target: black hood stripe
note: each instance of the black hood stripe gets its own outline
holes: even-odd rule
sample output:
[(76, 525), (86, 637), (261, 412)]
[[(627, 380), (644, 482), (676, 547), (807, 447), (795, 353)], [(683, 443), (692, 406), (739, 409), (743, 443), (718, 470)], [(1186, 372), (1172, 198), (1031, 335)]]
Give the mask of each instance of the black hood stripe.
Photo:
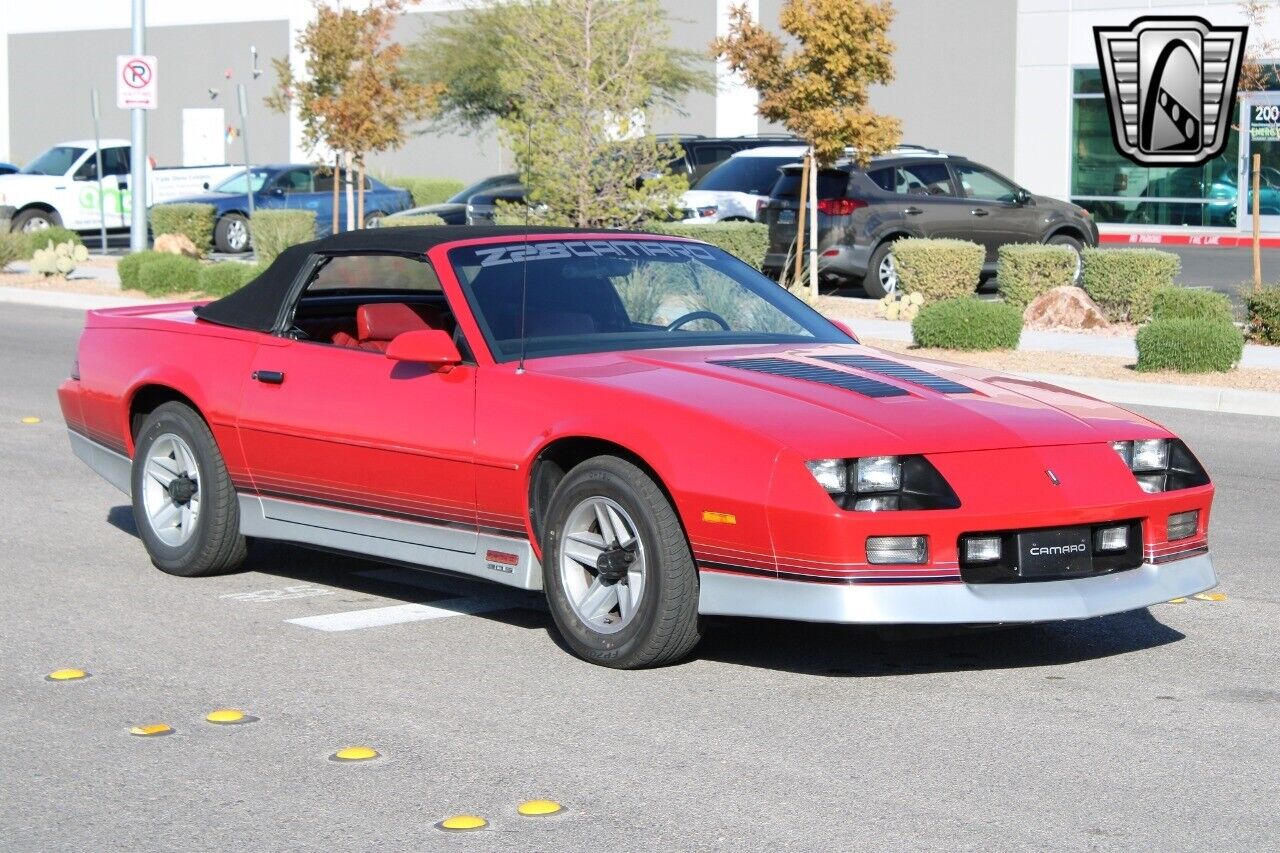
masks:
[(875, 373), (921, 386), (940, 393), (949, 394), (976, 393), (973, 389), (956, 382), (914, 367), (878, 357), (861, 355), (840, 355), (838, 356), (816, 356), (818, 360)]
[(875, 398), (910, 395), (906, 390), (880, 381), (813, 364), (783, 358), (765, 357), (712, 361), (708, 363), (728, 367), (807, 381), (839, 388)]

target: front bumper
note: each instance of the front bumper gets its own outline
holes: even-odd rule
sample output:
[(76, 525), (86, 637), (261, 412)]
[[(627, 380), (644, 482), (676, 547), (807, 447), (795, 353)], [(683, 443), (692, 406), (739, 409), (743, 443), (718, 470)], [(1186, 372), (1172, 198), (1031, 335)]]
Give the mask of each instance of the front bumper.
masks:
[(978, 584), (953, 583), (828, 583), (788, 580), (704, 570), (700, 574), (699, 613), (706, 615), (727, 615), (815, 622), (875, 624), (980, 624), (1040, 622), (1089, 618), (1138, 609), (1212, 588), (1218, 582), (1208, 553), (1158, 565), (1146, 563), (1137, 568), (1108, 575), (1055, 581)]

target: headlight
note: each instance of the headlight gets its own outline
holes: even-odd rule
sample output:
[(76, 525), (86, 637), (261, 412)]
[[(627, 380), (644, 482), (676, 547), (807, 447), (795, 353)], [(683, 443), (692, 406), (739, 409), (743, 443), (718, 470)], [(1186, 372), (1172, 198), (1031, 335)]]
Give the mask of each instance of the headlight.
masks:
[(700, 207), (696, 209), (697, 218), (708, 218), (716, 215), (718, 207), (714, 206), (708, 206), (704, 207)]
[(873, 511), (949, 509), (961, 506), (958, 497), (934, 467), (923, 456), (872, 456), (852, 459), (820, 459), (806, 462), (806, 466), (819, 484), (842, 509), (859, 511)]
[(1202, 466), (1182, 441), (1177, 439), (1145, 439), (1132, 441), (1114, 441), (1110, 445), (1133, 473), (1140, 488), (1147, 493), (1156, 493), (1184, 489), (1208, 484), (1210, 480)]

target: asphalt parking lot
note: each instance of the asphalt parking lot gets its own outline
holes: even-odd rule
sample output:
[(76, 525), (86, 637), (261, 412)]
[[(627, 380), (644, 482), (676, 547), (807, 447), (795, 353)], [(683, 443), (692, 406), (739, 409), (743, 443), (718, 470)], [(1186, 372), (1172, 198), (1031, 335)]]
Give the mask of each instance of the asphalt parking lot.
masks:
[[(151, 567), (136, 536), (126, 499), (71, 456), (53, 390), (69, 369), (82, 317), (77, 312), (4, 305), (0, 307), (0, 471), (0, 584), (5, 605), (0, 626), (0, 849), (308, 850), (499, 849), (714, 850), (1266, 849), (1275, 845), (1280, 776), (1280, 537), (1274, 520), (1280, 481), (1280, 439), (1273, 419), (1149, 409), (1197, 449), (1219, 487), (1211, 538), (1224, 601), (1190, 601), (1084, 622), (943, 635), (734, 620), (716, 622), (693, 660), (657, 671), (616, 672), (581, 663), (562, 649), (536, 596), (278, 545), (255, 546), (249, 573), (197, 581), (169, 577)], [(558, 800), (568, 810), (548, 819), (519, 817), (515, 805), (534, 796)], [(483, 815), (488, 829), (447, 835), (432, 824), (459, 812)], [(327, 757), (351, 743), (372, 745), (383, 757), (364, 764), (337, 764)], [(258, 721), (220, 728), (203, 721), (207, 712), (230, 705)], [(131, 737), (129, 727), (157, 721), (177, 729), (167, 738)], [(91, 672), (84, 681), (51, 683), (43, 676), (65, 666)]]

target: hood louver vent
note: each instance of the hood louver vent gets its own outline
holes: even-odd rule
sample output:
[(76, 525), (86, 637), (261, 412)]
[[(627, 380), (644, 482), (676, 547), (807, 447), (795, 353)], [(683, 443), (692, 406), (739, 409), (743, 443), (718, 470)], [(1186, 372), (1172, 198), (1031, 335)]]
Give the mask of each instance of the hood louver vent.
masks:
[(856, 355), (844, 356), (818, 356), (819, 360), (874, 373), (912, 383), (945, 394), (976, 393), (972, 388), (913, 367), (877, 357)]
[(874, 398), (891, 397), (909, 395), (908, 391), (879, 381), (820, 366), (782, 358), (760, 357), (713, 361), (708, 363), (739, 369), (796, 379), (840, 388)]

